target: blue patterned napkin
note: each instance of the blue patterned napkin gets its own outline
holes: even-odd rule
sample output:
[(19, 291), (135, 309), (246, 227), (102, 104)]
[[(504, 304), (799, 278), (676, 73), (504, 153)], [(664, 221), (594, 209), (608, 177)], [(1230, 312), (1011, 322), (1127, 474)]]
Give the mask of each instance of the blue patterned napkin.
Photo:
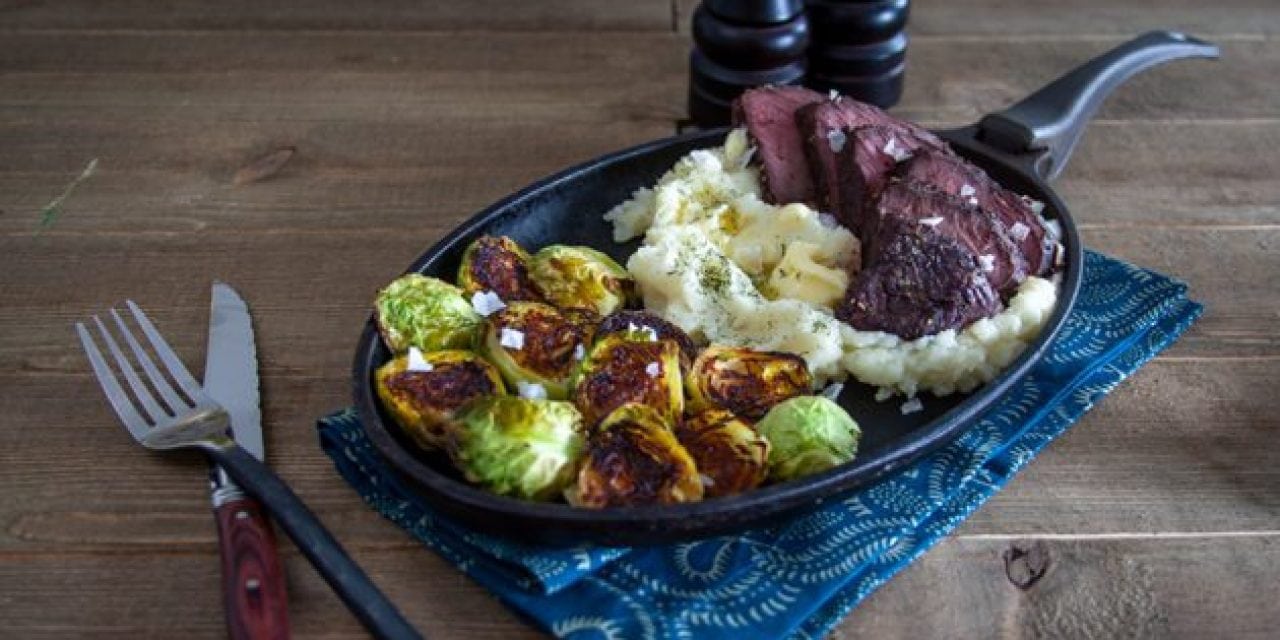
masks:
[(866, 596), (943, 537), (1004, 485), (1017, 471), (1122, 380), (1172, 342), (1201, 314), (1202, 306), (1188, 299), (1182, 282), (1087, 251), (1084, 284), (1077, 305), (1046, 358), (1006, 398), (956, 441), (886, 480), (800, 515), (787, 524), (743, 534), (655, 548), (634, 549), (602, 548), (552, 549), (526, 545), (475, 533), (430, 511), (383, 465), (350, 409), (320, 420), (318, 427), (323, 449), (365, 501), (490, 590), (525, 617), (556, 636), (574, 638), (809, 638), (822, 636)]

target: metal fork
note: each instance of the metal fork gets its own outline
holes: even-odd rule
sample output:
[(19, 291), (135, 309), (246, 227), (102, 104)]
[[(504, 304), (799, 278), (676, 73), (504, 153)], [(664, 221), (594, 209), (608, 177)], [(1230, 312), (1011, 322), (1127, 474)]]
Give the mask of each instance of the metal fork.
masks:
[(145, 382), (101, 318), (91, 318), (132, 394), (132, 400), (83, 322), (76, 322), (76, 331), (107, 399), (134, 439), (147, 448), (161, 450), (196, 447), (215, 459), (245, 490), (259, 500), (371, 634), (381, 638), (417, 638), (421, 637), (350, 557), (316, 517), (281, 479), (228, 436), (229, 414), (203, 390), (141, 309), (132, 301), (125, 301), (133, 317), (177, 389), (169, 382), (115, 308), (109, 314), (142, 371)]

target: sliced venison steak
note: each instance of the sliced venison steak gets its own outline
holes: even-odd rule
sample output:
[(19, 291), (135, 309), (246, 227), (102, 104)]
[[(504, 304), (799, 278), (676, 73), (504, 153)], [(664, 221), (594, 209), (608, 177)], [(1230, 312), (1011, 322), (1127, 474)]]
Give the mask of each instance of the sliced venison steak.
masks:
[(919, 150), (932, 144), (929, 139), (917, 136), (912, 130), (894, 125), (870, 125), (843, 131), (836, 138), (843, 145), (829, 145), (826, 140), (806, 143), (806, 149), (815, 178), (819, 204), (860, 237), (866, 233), (865, 224), (872, 211), (875, 203), (897, 163)]
[(1010, 237), (1018, 246), (1025, 260), (1029, 275), (1043, 275), (1053, 269), (1057, 241), (1047, 231), (1040, 216), (1034, 212), (1027, 201), (997, 183), (978, 167), (952, 154), (923, 150), (898, 168), (897, 175), (905, 181), (926, 184), (975, 204), (1002, 222)]
[(755, 157), (761, 165), (762, 196), (765, 201), (775, 204), (799, 202), (812, 204), (816, 202), (813, 182), (804, 154), (801, 135), (797, 129), (795, 115), (798, 110), (807, 105), (827, 100), (826, 96), (802, 87), (784, 86), (772, 86), (748, 90), (733, 103), (733, 121), (735, 126), (745, 126), (756, 147)]
[(889, 332), (907, 341), (953, 328), (958, 329), (975, 320), (993, 315), (1001, 309), (1000, 298), (979, 265), (977, 257), (960, 243), (919, 222), (896, 217), (885, 219), (878, 230), (880, 249), (874, 262), (864, 268), (851, 285), (842, 304), (836, 309), (836, 317), (857, 329)]
[(877, 231), (883, 220), (892, 217), (898, 217), (919, 222), (932, 227), (934, 231), (957, 241), (977, 257), (979, 264), (993, 287), (1003, 294), (1014, 290), (1028, 276), (1028, 266), (1018, 245), (1011, 240), (1004, 224), (990, 213), (956, 196), (945, 193), (929, 185), (899, 181), (895, 179), (887, 185), (877, 202), (873, 213), (867, 217), (864, 226), (871, 245), (866, 250), (866, 260), (872, 263), (879, 248), (874, 243), (885, 239)]

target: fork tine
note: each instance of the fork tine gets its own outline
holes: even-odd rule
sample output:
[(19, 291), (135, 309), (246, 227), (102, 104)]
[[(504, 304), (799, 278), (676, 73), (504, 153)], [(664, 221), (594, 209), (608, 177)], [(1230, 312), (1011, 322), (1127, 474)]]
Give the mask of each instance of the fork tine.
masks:
[(139, 413), (120, 385), (115, 375), (105, 360), (100, 350), (83, 323), (77, 321), (76, 329), (96, 377), (109, 402), (133, 437), (140, 442), (149, 430), (148, 422)]
[(131, 300), (126, 300), (126, 304), (133, 313), (135, 320), (141, 328), (168, 371), (186, 394), (197, 404), (201, 404), (205, 395), (199, 382), (194, 379), (180, 359), (167, 343), (142, 310)]
[(172, 415), (157, 403), (152, 393), (138, 376), (133, 366), (105, 325), (98, 317), (93, 318), (108, 349), (114, 357), (118, 368), (133, 391), (135, 397), (142, 406), (144, 413), (149, 415), (151, 424), (155, 424), (168, 418)]
[(156, 367), (153, 360), (146, 352), (117, 312), (113, 307), (110, 312), (116, 323), (139, 363), (155, 388), (163, 398), (173, 415), (189, 410), (191, 406), (180, 397)]

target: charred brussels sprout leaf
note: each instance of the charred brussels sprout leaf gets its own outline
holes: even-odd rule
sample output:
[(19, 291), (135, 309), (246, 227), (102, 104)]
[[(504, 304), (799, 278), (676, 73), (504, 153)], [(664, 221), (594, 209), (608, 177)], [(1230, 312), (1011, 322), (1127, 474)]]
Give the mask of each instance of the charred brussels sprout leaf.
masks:
[(581, 355), (591, 331), (590, 326), (583, 326), (572, 317), (547, 304), (527, 302), (515, 302), (490, 316), (481, 341), (481, 350), (497, 367), (510, 388), (516, 390), (534, 385), (540, 386), (550, 399), (566, 399), (569, 394), (569, 380), (578, 362), (576, 355)]
[(780, 352), (766, 352), (712, 345), (704, 350), (694, 362), (686, 381), (690, 407), (694, 410), (721, 407), (750, 420), (758, 420), (780, 401), (811, 392), (812, 377), (803, 358), (793, 354)]
[(566, 492), (566, 498), (575, 506), (598, 508), (691, 502), (700, 500), (703, 495), (703, 486), (693, 459), (673, 435), (666, 420), (650, 406), (629, 403), (612, 412), (593, 432), (588, 439), (586, 458), (578, 474), (577, 483)]
[(770, 479), (781, 481), (817, 473), (852, 460), (855, 456), (860, 435), (859, 427), (843, 408), (823, 396), (801, 396), (784, 401), (773, 408), (756, 426), (759, 431), (770, 443), (768, 462)]
[(392, 415), (399, 426), (422, 447), (429, 450), (444, 447), (449, 421), (457, 408), (478, 397), (504, 394), (505, 390), (498, 372), (488, 363), (473, 353), (466, 351), (449, 350), (424, 354), (422, 358), (428, 366), (428, 370), (408, 370), (409, 356), (398, 356), (378, 369), (375, 374), (376, 389), (385, 409)]
[(584, 449), (580, 413), (569, 402), (529, 399), (512, 396), (490, 396), (473, 401), (459, 409), (449, 433), (449, 453), (456, 466), (468, 480), (498, 494), (532, 500), (550, 500), (561, 495), (572, 482)]
[(633, 340), (618, 333), (597, 340), (581, 363), (574, 378), (574, 401), (583, 413), (589, 425), (594, 424), (625, 403), (639, 403), (653, 407), (665, 420), (674, 423), (683, 413), (684, 401), (678, 346), (670, 340), (649, 341)]
[(682, 329), (653, 312), (644, 310), (621, 310), (610, 314), (601, 321), (595, 337), (599, 338), (613, 334), (621, 333), (634, 338), (637, 333), (646, 334), (652, 339), (665, 339), (674, 341), (680, 347), (682, 370), (686, 372), (697, 355), (697, 350), (691, 338)]
[(677, 438), (694, 459), (705, 488), (705, 497), (724, 496), (742, 492), (757, 487), (766, 478), (769, 442), (750, 425), (725, 409), (710, 409), (688, 418), (675, 428)]
[(375, 301), (376, 321), (384, 342), (394, 353), (402, 353), (412, 346), (425, 351), (472, 348), (478, 331), (483, 321), (457, 287), (440, 280), (418, 274), (408, 274), (393, 281), (378, 293)]
[(459, 284), (468, 296), (480, 292), (493, 292), (506, 303), (517, 301), (543, 301), (543, 297), (530, 276), (529, 268), (530, 260), (528, 253), (513, 240), (507, 237), (482, 236), (473, 242), (464, 252), (458, 275)]
[(625, 270), (606, 254), (586, 247), (552, 245), (542, 249), (533, 256), (530, 271), (531, 277), (549, 302), (561, 308), (581, 308), (590, 309), (603, 316), (625, 306), (637, 296), (635, 282)]

